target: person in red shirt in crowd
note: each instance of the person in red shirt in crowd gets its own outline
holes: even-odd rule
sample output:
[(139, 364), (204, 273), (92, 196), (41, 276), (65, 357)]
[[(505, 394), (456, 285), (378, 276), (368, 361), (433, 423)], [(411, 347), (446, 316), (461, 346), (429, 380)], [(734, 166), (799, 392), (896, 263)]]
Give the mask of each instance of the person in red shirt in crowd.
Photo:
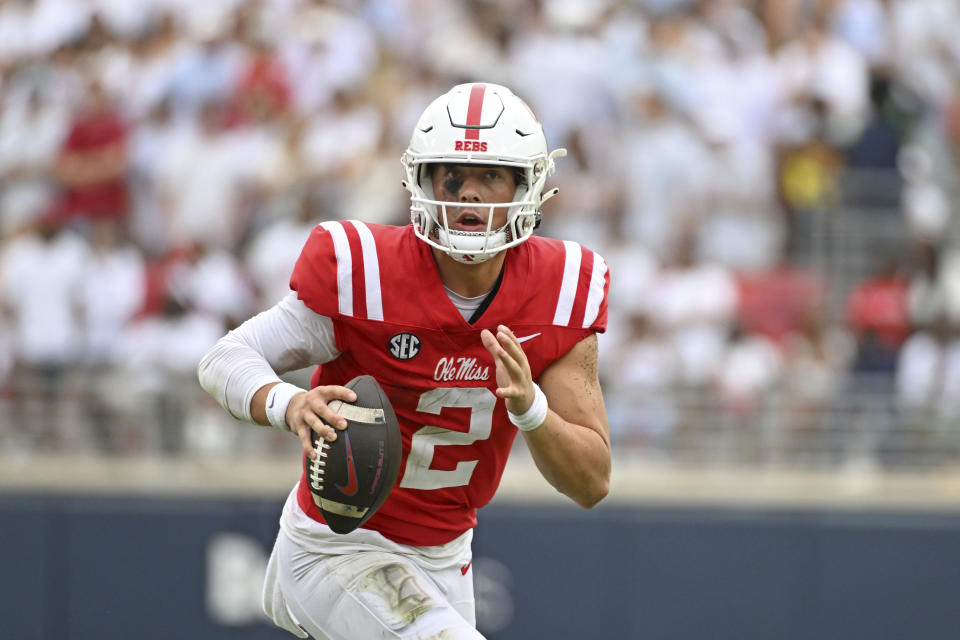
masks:
[(897, 350), (909, 334), (910, 330), (907, 301), (908, 284), (901, 274), (899, 260), (889, 259), (880, 268), (876, 274), (857, 285), (849, 294), (846, 304), (846, 314), (849, 326), (858, 337), (870, 332), (874, 334), (879, 342), (890, 349)]
[(252, 45), (253, 52), (251, 60), (238, 81), (235, 91), (235, 106), (239, 116), (250, 122), (268, 121), (287, 112), (290, 106), (291, 98), (290, 82), (285, 69), (277, 57), (273, 48), (269, 43), (254, 38)]
[(807, 269), (791, 264), (785, 259), (768, 270), (740, 273), (736, 276), (739, 295), (738, 321), (747, 333), (764, 335), (784, 348), (789, 339), (801, 330), (805, 319), (811, 310), (819, 306), (821, 299), (821, 291), (814, 275)]
[(115, 107), (102, 84), (95, 79), (89, 83), (85, 101), (72, 124), (54, 168), (54, 175), (63, 191), (56, 207), (57, 215), (65, 219), (76, 218), (124, 220), (127, 214), (128, 196), (126, 181), (128, 126)]
[[(314, 458), (313, 433), (332, 441), (346, 424), (327, 403), (357, 399), (343, 384), (360, 373), (373, 375), (386, 391), (399, 420), (403, 446), (401, 472), (387, 501), (363, 526), (345, 535), (334, 534), (324, 521), (303, 476), (288, 497), (266, 578), (264, 608), (276, 624), (297, 635), (331, 640), (440, 638), (477, 640), (470, 547), (478, 509), (493, 498), (518, 431), (522, 434), (541, 473), (556, 489), (587, 509), (608, 494), (611, 465), (609, 427), (598, 377), (597, 333), (606, 330), (609, 275), (604, 259), (576, 242), (534, 237), (542, 203), (557, 192), (543, 187), (563, 149), (549, 152), (542, 127), (527, 105), (507, 88), (491, 84), (459, 85), (433, 102), (421, 116), (402, 159), (411, 196), (411, 224), (401, 227), (350, 221), (324, 221), (310, 234), (295, 266), (286, 298), (220, 339), (199, 364), (200, 383), (232, 416), (296, 433), (306, 455)], [(277, 373), (320, 363), (309, 391), (281, 381)]]
[(857, 345), (857, 354), (853, 366), (855, 371), (866, 373), (890, 373), (894, 370), (897, 352), (910, 333), (910, 325), (907, 300), (908, 284), (900, 272), (900, 261), (891, 257), (883, 263), (876, 275), (863, 281), (850, 292), (846, 304), (847, 323), (854, 335)]

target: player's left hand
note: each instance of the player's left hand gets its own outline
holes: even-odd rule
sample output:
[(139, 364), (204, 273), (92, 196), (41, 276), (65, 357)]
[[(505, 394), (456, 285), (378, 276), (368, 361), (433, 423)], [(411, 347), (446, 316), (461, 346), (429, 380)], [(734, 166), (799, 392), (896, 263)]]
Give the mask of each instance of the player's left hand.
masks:
[(481, 339), (484, 346), (494, 358), (497, 384), (496, 395), (505, 399), (508, 411), (515, 414), (523, 414), (532, 405), (534, 398), (534, 390), (529, 362), (521, 345), (511, 330), (506, 325), (498, 325), (496, 336), (490, 331), (485, 329), (481, 332)]

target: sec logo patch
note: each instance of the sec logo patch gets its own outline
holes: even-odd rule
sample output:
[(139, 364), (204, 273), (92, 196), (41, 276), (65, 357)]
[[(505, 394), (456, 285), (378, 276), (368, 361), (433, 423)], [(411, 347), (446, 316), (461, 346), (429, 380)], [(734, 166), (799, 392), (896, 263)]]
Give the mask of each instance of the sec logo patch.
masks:
[(409, 360), (416, 356), (421, 351), (421, 342), (419, 338), (413, 334), (409, 333), (401, 333), (393, 336), (389, 341), (388, 345), (389, 351), (393, 357), (399, 360)]

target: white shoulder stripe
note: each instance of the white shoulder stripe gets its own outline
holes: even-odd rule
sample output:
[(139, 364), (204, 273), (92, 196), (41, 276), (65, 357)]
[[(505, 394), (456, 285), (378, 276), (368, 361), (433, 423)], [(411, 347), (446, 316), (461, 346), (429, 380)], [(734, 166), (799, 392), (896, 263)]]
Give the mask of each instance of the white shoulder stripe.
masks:
[(353, 316), (353, 292), (352, 269), (352, 257), (346, 233), (339, 221), (326, 221), (319, 224), (330, 233), (334, 244), (335, 255), (337, 263), (338, 309), (342, 315)]
[(594, 257), (591, 277), (584, 315), (583, 328), (589, 328), (597, 318), (604, 293), (605, 277), (607, 266), (603, 258), (598, 254), (594, 252)]
[(383, 317), (382, 299), (378, 256), (376, 245), (373, 235), (368, 226), (362, 222), (357, 220), (351, 221), (358, 233), (361, 243), (364, 272), (367, 319), (382, 321)]
[(581, 248), (578, 243), (571, 241), (563, 241), (565, 252), (565, 260), (561, 286), (554, 318), (552, 323), (557, 326), (565, 326), (569, 325), (571, 315), (576, 295), (581, 261)]

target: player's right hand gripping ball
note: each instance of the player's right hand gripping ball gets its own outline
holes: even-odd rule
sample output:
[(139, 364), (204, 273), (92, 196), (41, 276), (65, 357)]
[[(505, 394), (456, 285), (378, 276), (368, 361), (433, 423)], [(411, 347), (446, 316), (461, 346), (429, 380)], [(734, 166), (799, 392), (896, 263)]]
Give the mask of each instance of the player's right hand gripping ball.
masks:
[(357, 393), (357, 400), (350, 404), (335, 399), (329, 406), (346, 420), (348, 425), (333, 442), (328, 442), (314, 432), (313, 444), (319, 455), (314, 460), (304, 454), (303, 465), (313, 498), (328, 526), (338, 534), (348, 533), (364, 524), (383, 503), (392, 489), (399, 472), (402, 446), (399, 425), (390, 401), (376, 379), (367, 374), (351, 379), (345, 386)]

